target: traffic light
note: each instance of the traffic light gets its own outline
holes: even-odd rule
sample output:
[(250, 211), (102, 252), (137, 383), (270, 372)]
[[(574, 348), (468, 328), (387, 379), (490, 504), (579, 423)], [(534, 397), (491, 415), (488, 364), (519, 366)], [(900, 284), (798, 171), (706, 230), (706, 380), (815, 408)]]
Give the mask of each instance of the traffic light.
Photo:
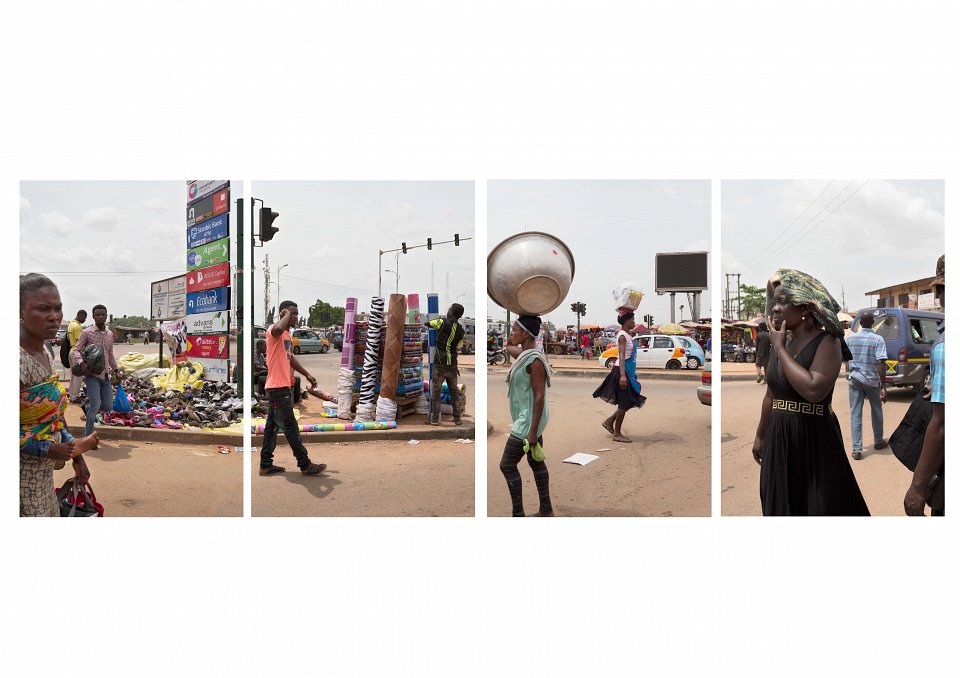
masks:
[(260, 239), (262, 243), (272, 240), (275, 235), (279, 230), (277, 227), (272, 226), (273, 222), (280, 214), (271, 210), (271, 208), (265, 206), (260, 208)]
[(586, 311), (586, 304), (584, 303), (580, 303), (579, 306), (580, 315), (585, 317)]
[(572, 312), (577, 313), (579, 313), (579, 306), (577, 302), (573, 302), (572, 304), (571, 302), (571, 308)]
[(401, 246), (402, 250), (402, 253), (405, 254), (407, 253), (407, 246), (405, 242), (403, 242)]
[(428, 250), (432, 250), (432, 238), (427, 238), (427, 248)]
[(454, 234), (454, 242), (455, 246), (459, 246), (460, 243), (459, 234)]

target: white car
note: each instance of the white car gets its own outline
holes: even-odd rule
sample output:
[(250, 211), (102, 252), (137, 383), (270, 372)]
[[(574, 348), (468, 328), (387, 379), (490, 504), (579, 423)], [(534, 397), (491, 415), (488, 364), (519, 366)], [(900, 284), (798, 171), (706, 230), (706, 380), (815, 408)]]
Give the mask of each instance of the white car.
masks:
[[(680, 337), (672, 335), (661, 335), (643, 335), (637, 336), (637, 348), (636, 365), (637, 369), (648, 368), (681, 369), (687, 360), (686, 350)], [(618, 346), (614, 344), (599, 356), (599, 363), (609, 369), (614, 365), (618, 357)]]

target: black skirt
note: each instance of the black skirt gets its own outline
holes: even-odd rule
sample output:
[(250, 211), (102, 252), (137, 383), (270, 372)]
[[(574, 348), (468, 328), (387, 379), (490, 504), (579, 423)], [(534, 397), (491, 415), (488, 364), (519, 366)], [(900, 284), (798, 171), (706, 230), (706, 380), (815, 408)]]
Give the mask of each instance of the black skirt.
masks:
[(641, 395), (639, 390), (634, 390), (634, 385), (628, 380), (627, 388), (621, 388), (619, 384), (620, 376), (620, 367), (615, 365), (605, 379), (593, 394), (593, 398), (598, 398), (623, 410), (642, 407), (646, 400), (645, 396)]

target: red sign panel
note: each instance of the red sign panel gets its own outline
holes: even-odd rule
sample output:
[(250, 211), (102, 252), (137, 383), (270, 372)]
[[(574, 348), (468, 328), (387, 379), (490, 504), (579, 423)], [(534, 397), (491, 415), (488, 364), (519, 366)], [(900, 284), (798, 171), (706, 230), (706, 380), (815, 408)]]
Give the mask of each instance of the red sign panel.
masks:
[(227, 359), (228, 355), (228, 335), (188, 335), (187, 355), (193, 358), (202, 358)]
[(189, 293), (230, 286), (230, 265), (227, 261), (216, 265), (201, 269), (191, 271), (186, 274), (187, 293)]

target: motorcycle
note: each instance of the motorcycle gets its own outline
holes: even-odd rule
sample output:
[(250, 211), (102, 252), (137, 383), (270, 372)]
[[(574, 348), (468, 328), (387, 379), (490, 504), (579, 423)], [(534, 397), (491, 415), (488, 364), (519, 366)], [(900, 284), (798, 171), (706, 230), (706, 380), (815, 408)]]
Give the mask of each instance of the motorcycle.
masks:
[(501, 365), (506, 363), (506, 353), (503, 349), (487, 350), (487, 357), (488, 365)]

